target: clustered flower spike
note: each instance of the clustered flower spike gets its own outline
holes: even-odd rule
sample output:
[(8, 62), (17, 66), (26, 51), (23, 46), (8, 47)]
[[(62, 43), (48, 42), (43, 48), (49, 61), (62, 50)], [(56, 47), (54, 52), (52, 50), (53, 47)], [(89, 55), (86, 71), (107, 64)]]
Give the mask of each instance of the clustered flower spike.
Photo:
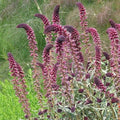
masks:
[(36, 39), (33, 29), (28, 25), (23, 23), (18, 25), (17, 24), (17, 28), (24, 28), (26, 31), (26, 33), (28, 37), (27, 38), (29, 41), (30, 52), (31, 54), (29, 55), (33, 57), (31, 64), (33, 69), (33, 78), (35, 79), (34, 84), (34, 88), (37, 93), (37, 97), (38, 97), (40, 104), (41, 102), (41, 96), (42, 96), (40, 92), (40, 83), (38, 79), (39, 79), (39, 73), (37, 65), (38, 53), (37, 55), (38, 48), (37, 47), (37, 43), (35, 39)]
[(119, 31), (120, 31), (120, 24), (115, 23), (111, 18), (109, 21), (112, 27)]
[(106, 88), (103, 84), (101, 80), (97, 77), (95, 77), (94, 80), (94, 82), (98, 89), (101, 89), (104, 93), (106, 90)]
[(35, 18), (36, 17), (40, 18), (43, 22), (45, 27), (49, 25), (50, 25), (50, 23), (47, 17), (43, 15), (38, 13), (39, 14), (35, 14)]
[(52, 20), (53, 24), (59, 24), (60, 23), (59, 12), (60, 5), (56, 5), (58, 6), (55, 6), (53, 14), (53, 19)]
[(44, 65), (49, 64), (50, 60), (50, 49), (54, 46), (51, 44), (47, 44), (44, 49), (43, 52), (43, 57)]
[(27, 94), (26, 88), (27, 86), (25, 85), (26, 83), (24, 79), (24, 73), (21, 67), (15, 60), (12, 54), (10, 53), (8, 53), (9, 69), (10, 67), (11, 75), (15, 78), (12, 80), (13, 86), (14, 84), (14, 89), (17, 97), (19, 98), (19, 101), (22, 105), (22, 107), (24, 110), (25, 115), (26, 113), (25, 118), (27, 115), (27, 119), (28, 118), (31, 116), (29, 104), (27, 97), (26, 97), (28, 93)]
[(87, 28), (88, 22), (87, 24), (86, 18), (87, 20), (86, 14), (86, 10), (82, 3), (78, 2), (75, 4), (77, 5), (79, 9), (80, 19), (81, 22), (80, 23), (81, 26), (83, 31), (85, 31)]
[(97, 31), (95, 28), (89, 28), (85, 31), (88, 32), (91, 34), (91, 35), (93, 39), (95, 46), (95, 59), (96, 69), (97, 74), (98, 72), (101, 68), (101, 41)]

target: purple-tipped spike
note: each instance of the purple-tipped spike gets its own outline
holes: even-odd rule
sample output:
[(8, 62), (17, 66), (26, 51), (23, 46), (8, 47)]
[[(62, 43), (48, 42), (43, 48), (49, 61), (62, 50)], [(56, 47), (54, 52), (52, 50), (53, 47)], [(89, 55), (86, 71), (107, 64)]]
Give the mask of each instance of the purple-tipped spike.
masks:
[(53, 23), (54, 24), (59, 24), (60, 22), (59, 15), (59, 11), (60, 5), (56, 5), (54, 9), (53, 16), (53, 21), (52, 19)]

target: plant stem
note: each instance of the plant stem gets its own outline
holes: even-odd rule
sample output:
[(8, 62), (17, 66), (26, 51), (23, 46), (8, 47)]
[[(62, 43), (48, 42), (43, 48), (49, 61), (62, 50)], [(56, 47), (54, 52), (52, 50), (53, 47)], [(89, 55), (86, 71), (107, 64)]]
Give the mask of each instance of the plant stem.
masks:
[(34, 0), (35, 3), (40, 14), (42, 14), (42, 12), (38, 3), (37, 0)]

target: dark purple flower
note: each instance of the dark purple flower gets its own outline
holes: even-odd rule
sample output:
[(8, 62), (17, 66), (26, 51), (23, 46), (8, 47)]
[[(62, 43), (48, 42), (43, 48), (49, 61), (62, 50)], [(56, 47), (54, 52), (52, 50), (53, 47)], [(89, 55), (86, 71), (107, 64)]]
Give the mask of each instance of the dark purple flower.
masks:
[(43, 111), (39, 111), (38, 115), (42, 115), (43, 113)]
[(116, 27), (116, 23), (111, 19), (109, 21), (112, 27), (115, 28)]
[(79, 89), (79, 91), (78, 89), (79, 93), (83, 93), (84, 91), (84, 89)]
[(102, 102), (102, 100), (98, 98), (97, 97), (97, 102), (100, 103)]
[(38, 118), (34, 118), (34, 120), (38, 120)]
[(94, 83), (95, 83), (97, 87), (105, 92), (106, 90), (106, 88), (103, 84), (101, 80), (97, 77), (94, 78)]
[(25, 118), (28, 119), (30, 117), (27, 115), (25, 115)]
[(62, 109), (58, 109), (57, 112), (60, 113), (62, 112)]
[(110, 93), (109, 96), (109, 97), (113, 98), (114, 97), (114, 93)]
[(106, 72), (106, 76), (109, 77), (113, 77), (113, 73), (108, 72), (107, 74)]
[(44, 111), (43, 109), (43, 114), (47, 112), (48, 110), (49, 109), (45, 109)]
[(35, 14), (35, 18), (36, 17), (40, 18), (43, 22), (45, 26), (45, 27), (49, 25), (50, 25), (50, 23), (48, 19), (48, 18), (43, 15), (38, 13), (39, 14)]
[(78, 101), (77, 104), (78, 104), (82, 101)]
[(63, 43), (61, 42), (65, 41), (65, 37), (62, 35), (60, 35), (57, 39), (56, 41), (59, 43)]
[(86, 10), (82, 3), (78, 2), (75, 4), (78, 6), (79, 10), (80, 22), (81, 20), (80, 24), (82, 28), (82, 30), (86, 30), (86, 27), (88, 24), (86, 20), (87, 16), (86, 18)]
[(105, 55), (106, 60), (109, 60), (110, 58), (109, 54), (107, 52), (103, 52), (104, 57)]
[(87, 99), (85, 103), (85, 105), (88, 104), (92, 104), (93, 102), (89, 99)]
[(110, 103), (107, 103), (107, 106), (110, 106)]
[(74, 112), (75, 111), (75, 107), (74, 106), (70, 108), (71, 112)]
[(108, 86), (112, 83), (107, 82), (106, 81), (106, 86)]
[(118, 103), (119, 101), (119, 99), (114, 97), (111, 99), (111, 103)]
[(87, 78), (85, 79), (89, 79), (90, 78), (90, 74), (88, 72), (85, 77)]
[(59, 24), (60, 22), (59, 15), (59, 11), (60, 5), (56, 5), (54, 9), (52, 22), (54, 23), (52, 24)]
[(84, 117), (84, 120), (88, 120), (88, 117)]
[(50, 115), (47, 115), (48, 118), (50, 118)]

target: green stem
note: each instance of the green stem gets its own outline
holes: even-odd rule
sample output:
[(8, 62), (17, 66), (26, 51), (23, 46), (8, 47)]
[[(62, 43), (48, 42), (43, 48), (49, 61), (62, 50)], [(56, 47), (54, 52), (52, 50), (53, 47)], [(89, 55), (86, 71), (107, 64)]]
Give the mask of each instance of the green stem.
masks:
[(40, 14), (42, 14), (42, 12), (38, 3), (37, 0), (34, 0), (35, 3)]

